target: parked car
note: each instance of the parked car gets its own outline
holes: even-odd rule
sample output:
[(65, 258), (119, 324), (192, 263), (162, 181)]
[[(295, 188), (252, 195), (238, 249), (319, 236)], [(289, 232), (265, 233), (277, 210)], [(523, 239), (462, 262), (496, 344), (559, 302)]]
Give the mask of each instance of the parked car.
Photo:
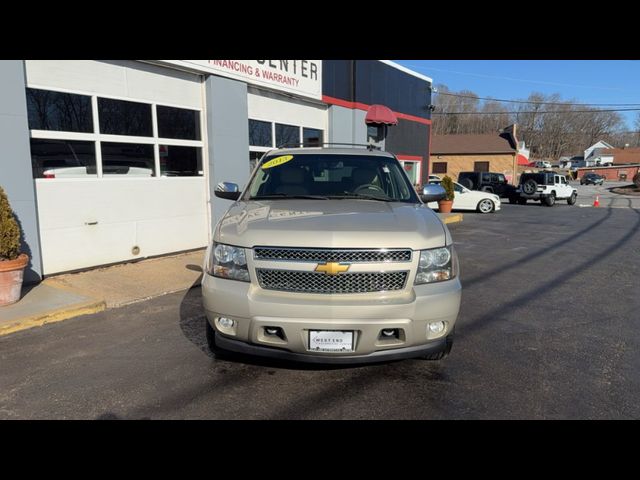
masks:
[(566, 199), (569, 205), (575, 205), (577, 197), (577, 190), (569, 185), (565, 176), (551, 172), (539, 172), (537, 173), (524, 173), (521, 175), (518, 188), (510, 199), (510, 203), (515, 203), (526, 204), (528, 200), (540, 201), (542, 205), (553, 206), (557, 199)]
[(516, 187), (508, 183), (505, 175), (501, 173), (485, 172), (461, 172), (458, 176), (458, 183), (470, 190), (476, 190), (494, 193), (502, 198), (508, 198), (512, 195), (516, 188)]
[(583, 185), (603, 185), (604, 181), (604, 177), (601, 176), (595, 173), (586, 173), (580, 180), (580, 184)]
[(550, 162), (546, 161), (536, 161), (530, 163), (529, 166), (536, 168), (544, 169), (548, 169), (552, 168), (552, 166)]
[(203, 266), (202, 293), (208, 346), (216, 356), (227, 351), (314, 363), (362, 363), (414, 357), (437, 361), (450, 353), (461, 297), (458, 261), (449, 229), (425, 203), (445, 198), (445, 191), (441, 186), (427, 185), (418, 196), (397, 158), (389, 152), (354, 148), (297, 148), (272, 150), (262, 157), (242, 193), (236, 183), (222, 182), (215, 188), (216, 201), (234, 201), (214, 229), (212, 243), (208, 246)]
[[(453, 201), (452, 210), (468, 210), (477, 211), (484, 214), (491, 213), (500, 210), (501, 206), (501, 201), (498, 195), (485, 191), (470, 190), (457, 182), (453, 182), (454, 186), (455, 196)], [(438, 202), (432, 202), (427, 205), (434, 210), (438, 208)], [(430, 184), (440, 184), (440, 181), (431, 181)]]

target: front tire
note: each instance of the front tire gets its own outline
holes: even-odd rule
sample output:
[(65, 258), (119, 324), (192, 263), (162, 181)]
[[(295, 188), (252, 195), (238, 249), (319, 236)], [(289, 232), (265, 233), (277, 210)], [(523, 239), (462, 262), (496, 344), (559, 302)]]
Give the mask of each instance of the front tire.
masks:
[(431, 361), (441, 360), (449, 355), (452, 348), (453, 342), (454, 340), (455, 326), (454, 329), (446, 338), (446, 344), (444, 350), (434, 353), (422, 356), (421, 359)]
[(527, 199), (525, 198), (520, 198), (519, 197), (518, 202), (521, 205), (525, 205), (527, 203)]
[(225, 355), (226, 351), (217, 346), (215, 338), (216, 337), (216, 333), (214, 329), (210, 324), (208, 320), (205, 317), (206, 329), (206, 338), (208, 347), (211, 352), (215, 357), (220, 357)]
[(574, 205), (576, 203), (577, 195), (578, 194), (574, 193), (567, 199), (567, 203), (570, 205)]
[(483, 214), (487, 214), (493, 212), (495, 208), (494, 202), (489, 199), (482, 199), (477, 206), (477, 211)]

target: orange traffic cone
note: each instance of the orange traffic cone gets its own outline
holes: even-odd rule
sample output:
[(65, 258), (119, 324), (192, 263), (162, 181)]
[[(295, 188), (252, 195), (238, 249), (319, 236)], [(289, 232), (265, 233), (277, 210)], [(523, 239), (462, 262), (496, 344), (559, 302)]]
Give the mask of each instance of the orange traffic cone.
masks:
[(598, 207), (600, 206), (599, 199), (599, 195), (596, 195), (596, 199), (594, 200), (593, 207)]

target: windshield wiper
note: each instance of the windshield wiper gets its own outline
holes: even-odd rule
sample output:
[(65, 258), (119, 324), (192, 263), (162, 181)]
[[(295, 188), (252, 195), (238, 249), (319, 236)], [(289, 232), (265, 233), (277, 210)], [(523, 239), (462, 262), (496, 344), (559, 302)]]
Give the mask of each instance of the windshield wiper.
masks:
[(397, 201), (389, 197), (382, 197), (378, 196), (361, 194), (349, 193), (344, 193), (346, 194), (334, 195), (329, 196), (330, 199), (361, 199), (381, 201), (388, 202)]
[(282, 193), (278, 193), (274, 194), (264, 195), (249, 197), (250, 200), (273, 199), (311, 199), (328, 200), (329, 198), (325, 196), (315, 195), (307, 195), (299, 194), (293, 195)]

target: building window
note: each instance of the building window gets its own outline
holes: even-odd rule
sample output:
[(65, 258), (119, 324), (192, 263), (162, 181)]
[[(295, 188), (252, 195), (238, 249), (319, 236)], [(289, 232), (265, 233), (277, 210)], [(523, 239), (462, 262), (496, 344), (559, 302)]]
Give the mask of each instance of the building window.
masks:
[(279, 148), (285, 145), (292, 146), (299, 146), (300, 142), (300, 127), (289, 125), (276, 123), (276, 147)]
[(447, 162), (434, 162), (432, 165), (432, 173), (435, 174), (446, 174), (447, 172)]
[(308, 128), (303, 128), (303, 140), (304, 146), (322, 146), (323, 142), (323, 131), (318, 129)]
[(196, 176), (203, 175), (201, 149), (202, 148), (194, 147), (167, 145), (159, 145), (160, 171), (161, 176)]
[(249, 119), (249, 145), (263, 147), (273, 147), (272, 134), (272, 123), (264, 121)]
[[(186, 108), (170, 107), (140, 102), (111, 99), (88, 95), (82, 95), (30, 88), (26, 88), (31, 142), (33, 178), (85, 178), (121, 175), (143, 177), (203, 176), (203, 148), (200, 111)], [(111, 138), (105, 135), (119, 135), (121, 138)]]
[(489, 172), (489, 162), (474, 162), (474, 171), (477, 172)]
[(153, 145), (148, 144), (101, 142), (102, 165), (103, 175), (123, 175), (139, 177), (150, 177), (154, 175), (155, 171), (155, 163), (154, 158)]
[(261, 151), (250, 151), (249, 153), (250, 173), (252, 173), (259, 161), (261, 159), (265, 152)]
[(104, 134), (138, 136), (149, 137), (153, 136), (151, 105), (142, 103), (104, 98), (98, 98), (98, 105), (100, 132)]
[(201, 140), (199, 116), (199, 111), (158, 105), (157, 110), (158, 136), (162, 138), (168, 138), (190, 140)]
[(96, 165), (95, 142), (87, 141), (59, 140), (30, 138), (33, 174), (33, 178), (84, 178), (97, 175)]
[(89, 133), (93, 132), (93, 121), (91, 101), (90, 96), (65, 93), (31, 88), (27, 88), (26, 93), (29, 128), (33, 130), (46, 130)]

